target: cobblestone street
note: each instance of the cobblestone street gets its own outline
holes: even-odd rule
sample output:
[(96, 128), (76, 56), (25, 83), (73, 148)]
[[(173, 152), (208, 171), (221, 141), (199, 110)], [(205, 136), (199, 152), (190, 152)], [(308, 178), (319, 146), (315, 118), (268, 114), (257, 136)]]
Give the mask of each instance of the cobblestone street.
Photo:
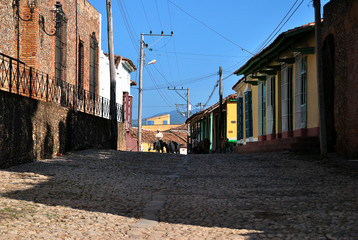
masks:
[(272, 153), (244, 155), (176, 155), (149, 153), (138, 153), (92, 150), (78, 152), (52, 159), (10, 168), (0, 171), (0, 239), (162, 239), (358, 239), (358, 178), (354, 168), (339, 172), (332, 166), (320, 163), (317, 159), (285, 153)]

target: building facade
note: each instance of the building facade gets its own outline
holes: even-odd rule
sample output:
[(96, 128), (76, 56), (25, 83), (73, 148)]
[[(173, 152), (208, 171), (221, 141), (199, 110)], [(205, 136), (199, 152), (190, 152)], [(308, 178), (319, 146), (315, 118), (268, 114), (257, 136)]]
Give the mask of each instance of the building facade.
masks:
[(222, 106), (222, 119), (220, 124), (220, 107), (219, 102), (206, 109), (195, 114), (190, 117), (186, 122), (186, 123), (190, 125), (190, 139), (192, 147), (204, 141), (209, 141), (210, 143), (209, 150), (212, 152), (218, 152), (222, 150), (222, 146), (224, 142), (228, 142), (237, 143), (237, 106), (236, 108), (237, 100), (237, 94), (233, 94), (223, 99)]
[(0, 32), (3, 40), (0, 48), (0, 52), (12, 58), (17, 59), (40, 72), (47, 74), (57, 82), (62, 82), (77, 86), (78, 90), (86, 90), (98, 94), (98, 76), (99, 48), (101, 41), (101, 16), (97, 10), (86, 0), (82, 1), (74, 0), (59, 1), (51, 0), (45, 1), (5, 0), (0, 2), (0, 16), (2, 20), (2, 25)]
[(164, 131), (182, 126), (179, 124), (171, 124), (170, 119), (170, 114), (165, 114), (163, 115), (157, 116), (145, 119), (145, 123), (147, 124), (142, 125), (142, 128), (145, 129), (153, 131), (155, 131), (158, 129), (162, 130), (160, 131)]
[(245, 76), (232, 87), (238, 93), (237, 108), (237, 119), (238, 125), (237, 130), (238, 142), (243, 145), (249, 143), (250, 147), (238, 146), (236, 151), (263, 151), (286, 150), (304, 147), (312, 148), (317, 146), (319, 131), (317, 75), (315, 47), (315, 24), (310, 24), (289, 30), (279, 35), (271, 44), (249, 60), (246, 64), (236, 71), (235, 74)]

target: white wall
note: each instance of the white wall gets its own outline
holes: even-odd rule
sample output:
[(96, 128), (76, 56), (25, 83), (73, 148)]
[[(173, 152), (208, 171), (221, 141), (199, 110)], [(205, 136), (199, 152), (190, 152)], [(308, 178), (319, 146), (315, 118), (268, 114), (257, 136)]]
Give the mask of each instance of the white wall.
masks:
[[(130, 82), (131, 78), (130, 75), (130, 71), (126, 67), (129, 62), (121, 60), (116, 69), (116, 102), (123, 105), (123, 92), (130, 92)], [(99, 73), (99, 92), (100, 96), (110, 99), (110, 78), (109, 61), (108, 57), (104, 55), (103, 51), (101, 49), (100, 54)]]

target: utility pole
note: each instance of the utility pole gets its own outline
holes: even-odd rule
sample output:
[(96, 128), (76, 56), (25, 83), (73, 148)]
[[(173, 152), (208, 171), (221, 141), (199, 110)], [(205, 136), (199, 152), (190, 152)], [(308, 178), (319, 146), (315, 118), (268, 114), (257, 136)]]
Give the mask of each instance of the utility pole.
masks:
[[(189, 119), (190, 115), (190, 110), (189, 95), (189, 88), (187, 88), (187, 119)], [(188, 154), (189, 146), (189, 139), (190, 129), (190, 125), (188, 122), (187, 127), (187, 152)]]
[(111, 126), (111, 145), (112, 149), (117, 150), (118, 150), (118, 127), (117, 118), (116, 95), (116, 77), (114, 61), (114, 57), (113, 34), (113, 28), (112, 11), (111, 0), (106, 0), (107, 5), (108, 35), (108, 42), (110, 70), (110, 104)]
[(327, 153), (326, 127), (325, 104), (324, 87), (324, 83), (322, 71), (322, 43), (321, 20), (321, 7), (320, 0), (313, 0), (314, 4), (315, 12), (315, 24), (316, 46), (316, 55), (317, 75), (318, 87), (319, 109), (320, 141), (320, 145), (321, 155), (325, 156)]
[(150, 34), (147, 34), (141, 33), (140, 52), (140, 60), (139, 79), (139, 93), (138, 112), (138, 134), (137, 151), (139, 152), (141, 151), (142, 137), (142, 105), (143, 81), (143, 75), (144, 57), (144, 47), (148, 47), (149, 46), (145, 44), (144, 40), (144, 36), (162, 36), (160, 37), (169, 36), (173, 36), (173, 32), (172, 31), (170, 35), (164, 35), (162, 30), (161, 34), (152, 34), (152, 31), (150, 31)]
[[(171, 89), (168, 86), (168, 90), (173, 90), (177, 92), (179, 90), (186, 90), (187, 92), (187, 100), (186, 98), (187, 104), (187, 112), (186, 116), (188, 120), (190, 116), (190, 110), (189, 93), (189, 88), (185, 89), (184, 88), (178, 89), (175, 87)], [(191, 125), (187, 124), (187, 150), (189, 150), (189, 140), (190, 126)], [(178, 94), (181, 96), (179, 93)]]
[(139, 152), (141, 151), (142, 137), (142, 90), (143, 92), (142, 86), (143, 70), (144, 52), (144, 44), (145, 46), (144, 39), (144, 35), (142, 32), (141, 36), (140, 49), (140, 60), (139, 79), (139, 93), (138, 112), (138, 142), (137, 151)]
[(219, 70), (219, 78), (220, 76), (219, 85), (219, 121), (219, 133), (217, 134), (218, 144), (218, 149), (220, 153), (222, 150), (221, 146), (221, 142), (223, 137), (223, 111), (222, 107), (223, 91), (223, 86), (222, 82), (223, 76), (222, 77), (223, 71), (222, 73), (222, 68), (220, 65)]

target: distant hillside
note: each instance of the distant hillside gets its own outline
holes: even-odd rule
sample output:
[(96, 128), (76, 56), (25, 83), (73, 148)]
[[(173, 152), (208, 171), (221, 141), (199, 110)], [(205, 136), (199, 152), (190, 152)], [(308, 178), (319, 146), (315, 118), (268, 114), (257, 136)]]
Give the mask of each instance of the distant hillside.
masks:
[[(142, 120), (142, 125), (145, 125), (145, 119), (148, 118), (154, 117), (166, 114), (170, 114), (170, 123), (173, 124), (181, 124), (185, 123), (186, 119), (187, 118), (183, 116), (178, 114), (176, 110), (173, 110), (175, 111), (160, 113), (156, 114), (152, 116), (146, 117)], [(138, 126), (138, 119), (135, 120), (134, 119), (132, 125), (136, 127)], [(194, 114), (193, 112), (192, 114)]]

